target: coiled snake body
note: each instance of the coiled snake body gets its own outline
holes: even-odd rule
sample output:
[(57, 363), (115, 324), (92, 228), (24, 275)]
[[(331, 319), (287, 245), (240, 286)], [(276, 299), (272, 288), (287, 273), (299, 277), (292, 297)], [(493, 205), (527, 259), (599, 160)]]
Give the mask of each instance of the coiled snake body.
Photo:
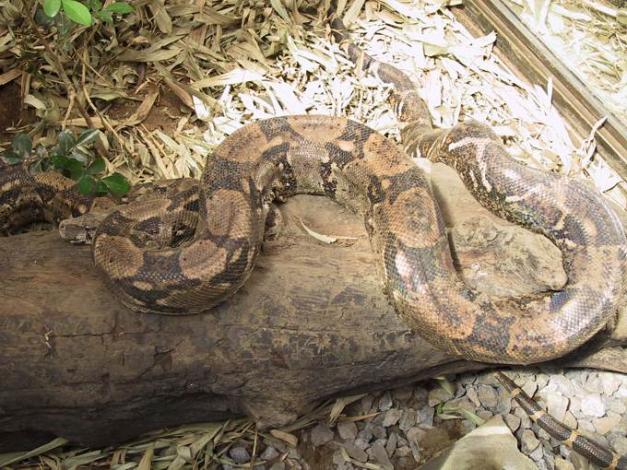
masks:
[[(94, 261), (129, 309), (175, 315), (204, 312), (236, 292), (251, 273), (262, 242), (265, 216), (271, 200), (299, 193), (323, 194), (362, 214), (383, 275), (386, 292), (405, 321), (435, 346), (469, 359), (502, 363), (530, 363), (556, 358), (574, 349), (600, 330), (616, 312), (625, 272), (625, 234), (619, 221), (600, 194), (566, 178), (528, 168), (510, 159), (496, 135), (487, 126), (472, 121), (447, 130), (432, 130), (428, 112), (410, 80), (398, 70), (360, 54), (363, 66), (374, 66), (379, 77), (394, 85), (393, 99), (404, 127), (402, 137), (405, 150), (363, 124), (342, 117), (294, 116), (272, 118), (246, 125), (225, 139), (208, 160), (199, 187), (192, 184), (179, 192), (153, 191), (151, 196), (113, 210), (98, 228), (93, 244)], [(489, 209), (548, 237), (561, 249), (569, 282), (563, 289), (538, 298), (495, 301), (465, 286), (454, 269), (444, 223), (428, 181), (406, 152), (419, 154), (454, 167), (475, 197)], [(0, 229), (9, 228), (20, 172), (6, 170), (0, 180)], [(355, 60), (360, 50), (345, 42), (348, 54)]]

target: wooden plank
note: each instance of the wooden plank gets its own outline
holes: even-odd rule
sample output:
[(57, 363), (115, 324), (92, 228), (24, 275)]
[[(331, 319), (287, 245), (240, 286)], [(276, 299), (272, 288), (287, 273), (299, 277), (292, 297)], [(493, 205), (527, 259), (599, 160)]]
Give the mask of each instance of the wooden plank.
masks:
[(556, 55), (521, 22), (511, 9), (500, 0), (466, 0), (463, 7), (453, 9), (457, 17), (470, 31), (486, 34), (494, 30), (497, 34), (497, 54), (507, 65), (511, 66), (533, 83), (544, 84), (551, 78), (553, 83), (553, 92), (554, 102), (576, 135), (581, 138), (588, 135), (593, 125), (605, 115), (608, 119), (596, 134), (597, 148), (601, 156), (619, 175), (623, 180), (627, 180), (627, 128), (623, 122), (610, 112), (590, 90), (583, 81), (564, 65)]

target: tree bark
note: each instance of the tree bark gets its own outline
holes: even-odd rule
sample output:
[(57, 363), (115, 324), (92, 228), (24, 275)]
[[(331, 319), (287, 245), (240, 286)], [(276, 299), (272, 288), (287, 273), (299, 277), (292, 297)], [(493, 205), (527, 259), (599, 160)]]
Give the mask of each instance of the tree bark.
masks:
[[(488, 367), (442, 353), (404, 326), (385, 297), (361, 219), (324, 198), (298, 195), (280, 208), (284, 219), (282, 234), (267, 242), (249, 282), (230, 300), (215, 309), (212, 314), (176, 317), (132, 313), (121, 306), (93, 267), (88, 247), (72, 246), (60, 240), (56, 232), (40, 232), (0, 239), (0, 450), (28, 447), (55, 434), (89, 446), (111, 445), (161, 427), (249, 414), (265, 427), (290, 422), (310, 402), (340, 394), (386, 388), (439, 375)], [(436, 168), (433, 179), (449, 225), (456, 261), (469, 284), (496, 295), (540, 291), (564, 281), (557, 249), (544, 239), (489, 215), (466, 193), (458, 179), (442, 168)], [(617, 325), (600, 333), (590, 344), (557, 363), (574, 366), (602, 367), (627, 373), (625, 314)], [(314, 233), (337, 237), (335, 244), (323, 243)]]

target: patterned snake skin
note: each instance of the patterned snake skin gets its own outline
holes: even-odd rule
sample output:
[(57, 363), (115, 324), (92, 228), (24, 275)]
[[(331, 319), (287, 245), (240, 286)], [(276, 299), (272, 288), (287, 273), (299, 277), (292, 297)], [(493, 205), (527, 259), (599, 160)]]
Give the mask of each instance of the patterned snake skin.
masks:
[[(235, 293), (251, 274), (262, 242), (265, 218), (271, 201), (298, 193), (322, 194), (362, 214), (391, 301), (408, 324), (437, 347), (472, 360), (502, 363), (530, 363), (556, 358), (578, 347), (607, 324), (616, 312), (625, 271), (625, 235), (619, 221), (600, 194), (566, 178), (529, 169), (511, 160), (496, 135), (486, 126), (473, 121), (447, 130), (432, 130), (428, 111), (408, 77), (389, 65), (379, 64), (346, 41), (343, 45), (352, 59), (372, 68), (381, 79), (394, 85), (393, 101), (404, 124), (402, 138), (406, 150), (455, 167), (474, 197), (494, 212), (547, 236), (561, 249), (569, 282), (563, 289), (539, 298), (494, 301), (464, 285), (454, 268), (444, 223), (427, 178), (399, 146), (361, 123), (340, 117), (318, 116), (292, 116), (267, 119), (244, 126), (225, 139), (208, 160), (199, 187), (192, 183), (175, 192), (160, 184), (130, 204), (116, 207), (98, 227), (92, 247), (95, 263), (126, 306), (135, 311), (178, 315), (205, 312)], [(0, 170), (0, 229), (8, 230), (15, 225), (15, 212), (52, 199), (29, 195), (50, 192), (58, 183), (36, 187), (23, 170), (9, 169)], [(342, 39), (341, 23), (334, 22), (338, 39)]]
[(610, 470), (627, 470), (627, 456), (619, 456), (595, 441), (584, 436), (579, 432), (570, 428), (552, 417), (541, 408), (538, 403), (527, 395), (516, 383), (500, 372), (496, 372), (496, 376), (513, 398), (538, 426), (547, 432), (550, 436), (571, 448), (595, 464)]

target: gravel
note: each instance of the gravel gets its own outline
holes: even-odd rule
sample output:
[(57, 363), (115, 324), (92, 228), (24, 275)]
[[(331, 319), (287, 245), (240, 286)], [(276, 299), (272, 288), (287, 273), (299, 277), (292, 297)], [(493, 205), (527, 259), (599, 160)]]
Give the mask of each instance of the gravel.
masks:
[(606, 410), (603, 402), (600, 395), (596, 394), (588, 394), (582, 398), (581, 403), (581, 410), (584, 415), (589, 416), (596, 417), (600, 417), (604, 415)]
[[(346, 407), (333, 426), (325, 419), (295, 433), (300, 443), (296, 449), (273, 437), (260, 438), (256, 452), (254, 469), (259, 470), (325, 469), (338, 470), (351, 470), (362, 468), (385, 470), (410, 470), (432, 458), (477, 427), (477, 419), (489, 420), (493, 415), (500, 415), (517, 440), (519, 449), (541, 470), (583, 470), (591, 468), (583, 458), (551, 438), (532, 421), (522, 409), (512, 402), (509, 395), (496, 381), (492, 373), (466, 374), (449, 379), (454, 394), (447, 391), (436, 381), (427, 381), (419, 384), (367, 395)], [(565, 424), (609, 446), (620, 455), (627, 453), (627, 377), (619, 374), (584, 370), (564, 371), (546, 368), (506, 373), (529, 393), (533, 393), (543, 407)], [(246, 465), (252, 457), (252, 442), (234, 444), (227, 454), (232, 463), (222, 468), (228, 469)]]
[(310, 436), (310, 441), (314, 447), (318, 447), (331, 441), (334, 437), (334, 433), (326, 424), (320, 423), (314, 427), (311, 431)]

